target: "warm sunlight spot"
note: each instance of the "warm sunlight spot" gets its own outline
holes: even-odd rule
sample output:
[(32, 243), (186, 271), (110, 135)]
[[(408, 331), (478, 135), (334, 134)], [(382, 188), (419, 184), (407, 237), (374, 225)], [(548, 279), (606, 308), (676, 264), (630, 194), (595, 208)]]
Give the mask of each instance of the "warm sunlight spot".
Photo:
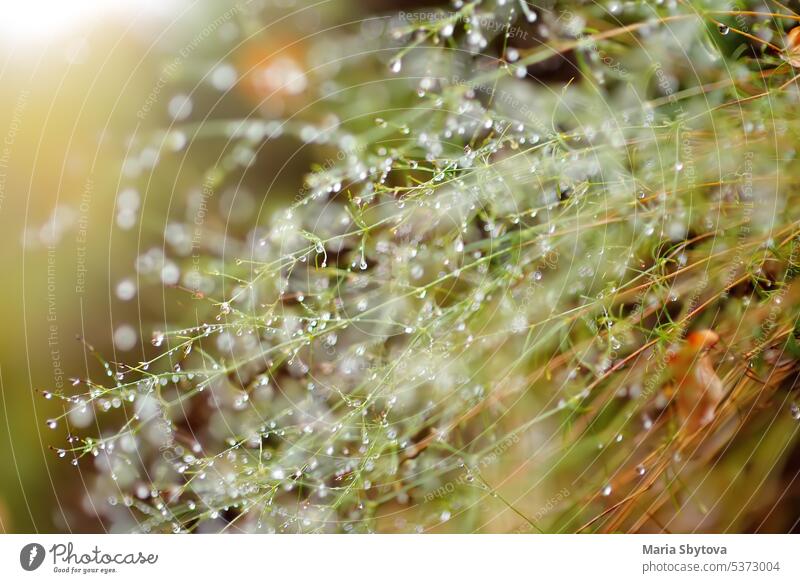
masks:
[(35, 42), (47, 42), (66, 33), (95, 24), (99, 21), (122, 14), (130, 17), (145, 14), (165, 13), (174, 6), (178, 0), (42, 0), (0, 0), (0, 35), (5, 41), (30, 43)]

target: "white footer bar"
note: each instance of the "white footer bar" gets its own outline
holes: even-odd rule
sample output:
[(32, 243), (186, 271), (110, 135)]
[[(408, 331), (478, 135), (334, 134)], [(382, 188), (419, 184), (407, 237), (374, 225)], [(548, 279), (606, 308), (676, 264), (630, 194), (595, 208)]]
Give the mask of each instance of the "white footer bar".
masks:
[(74, 535), (0, 535), (0, 575), (3, 581), (93, 580), (118, 582), (178, 580), (189, 583), (193, 580), (234, 582), (238, 576), (258, 576), (260, 581), (368, 581), (412, 583), (434, 581), (483, 582), (577, 580), (625, 582), (630, 581), (800, 581), (800, 539), (789, 535), (506, 535)]

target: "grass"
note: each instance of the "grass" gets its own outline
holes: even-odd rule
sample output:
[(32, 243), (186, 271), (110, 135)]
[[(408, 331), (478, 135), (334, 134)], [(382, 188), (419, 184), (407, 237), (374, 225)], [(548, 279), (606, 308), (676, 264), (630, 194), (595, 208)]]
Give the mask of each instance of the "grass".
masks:
[[(117, 530), (291, 532), (599, 532), (786, 531), (796, 526), (796, 465), (789, 458), (797, 444), (798, 266), (797, 80), (782, 43), (799, 16), (787, 5), (740, 2), (734, 10), (719, 2), (558, 4), (550, 9), (468, 2), (445, 17), (403, 22), (338, 73), (342, 94), (329, 94), (309, 110), (334, 112), (336, 124), (325, 128), (298, 115), (289, 119), (187, 122), (177, 128), (195, 142), (226, 138), (226, 151), (259, 155), (276, 130), (314, 151), (319, 163), (293, 201), (269, 218), (260, 213), (248, 237), (227, 235), (236, 257), (212, 250), (209, 224), (190, 254), (166, 247), (181, 269), (184, 298), (168, 329), (157, 331), (141, 362), (103, 362), (107, 380), (77, 379), (74, 394), (56, 394), (65, 404), (64, 423), (73, 407), (93, 407), (104, 420), (100, 436), (75, 438), (60, 450), (69, 460), (102, 459), (93, 490), (94, 509)], [(711, 327), (723, 340), (711, 356), (727, 393), (711, 424), (692, 435), (683, 430), (669, 401), (674, 388), (665, 357), (690, 330)], [(215, 192), (251, 166), (248, 155), (208, 167), (203, 183)], [(389, 90), (366, 99), (356, 86), (380, 79)], [(160, 144), (172, 129), (156, 133), (150, 143)]]

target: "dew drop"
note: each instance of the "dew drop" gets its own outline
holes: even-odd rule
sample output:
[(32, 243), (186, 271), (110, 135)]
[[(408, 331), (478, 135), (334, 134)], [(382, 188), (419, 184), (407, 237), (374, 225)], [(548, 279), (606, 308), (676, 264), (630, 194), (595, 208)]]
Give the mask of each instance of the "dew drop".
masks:
[(173, 97), (168, 104), (168, 113), (173, 120), (180, 121), (186, 119), (191, 114), (193, 106), (191, 98), (184, 94), (180, 94)]
[(116, 289), (116, 295), (119, 299), (123, 301), (127, 301), (132, 300), (136, 293), (136, 286), (133, 280), (129, 279), (124, 279), (117, 284)]

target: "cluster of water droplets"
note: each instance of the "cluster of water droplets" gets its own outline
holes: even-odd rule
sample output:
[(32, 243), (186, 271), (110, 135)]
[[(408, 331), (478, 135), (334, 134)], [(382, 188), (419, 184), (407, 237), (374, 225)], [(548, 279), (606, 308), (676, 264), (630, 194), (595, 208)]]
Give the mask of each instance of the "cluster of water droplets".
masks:
[[(47, 420), (47, 427), (84, 433), (96, 417), (117, 428), (93, 437), (71, 435), (56, 456), (98, 469), (96, 484), (84, 504), (99, 510), (121, 530), (368, 531), (376, 528), (384, 506), (424, 506), (425, 519), (395, 522), (395, 528), (412, 532), (450, 520), (466, 506), (457, 494), (498, 496), (482, 476), (523, 440), (534, 451), (562, 451), (529, 420), (499, 419), (504, 403), (536, 387), (543, 420), (573, 421), (591, 407), (609, 377), (642, 342), (636, 327), (618, 323), (610, 309), (631, 273), (650, 273), (652, 248), (685, 239), (693, 217), (685, 197), (666, 195), (669, 188), (687, 177), (689, 160), (670, 158), (667, 186), (654, 132), (670, 128), (668, 116), (631, 101), (618, 86), (598, 98), (593, 87), (564, 86), (557, 98), (526, 80), (528, 50), (515, 44), (512, 28), (545, 38), (560, 31), (551, 14), (510, 1), (461, 4), (435, 20), (398, 23), (387, 72), (408, 106), (406, 110), (359, 111), (353, 129), (330, 111), (313, 121), (253, 119), (212, 124), (206, 131), (233, 144), (190, 192), (185, 207), (163, 225), (162, 239), (135, 257), (133, 273), (116, 281), (113, 294), (128, 303), (151, 288), (181, 290), (197, 301), (199, 324), (180, 319), (145, 333), (123, 323), (114, 330), (117, 349), (131, 353), (141, 335), (149, 337), (142, 361), (126, 365), (103, 362), (106, 383), (76, 378), (72, 393), (45, 393), (64, 402), (64, 416)], [(306, 177), (292, 201), (260, 213), (255, 190), (231, 186), (232, 178), (259, 166), (259, 152), (279, 140), (290, 140), (331, 157)], [(133, 229), (142, 211), (143, 194), (134, 184), (139, 172), (159, 164), (163, 151), (143, 143), (127, 163), (131, 183), (117, 194), (117, 226)], [(659, 410), (647, 404), (598, 439), (597, 455), (617, 456), (629, 434), (647, 434)], [(613, 395), (621, 402), (639, 402), (644, 379), (638, 368)], [(168, 113), (177, 124), (191, 117), (196, 104), (180, 92), (167, 101)], [(221, 92), (236, 84), (237, 70), (226, 62), (214, 68), (209, 82)], [(429, 55), (449, 40), (465, 50), (467, 67)], [(642, 311), (680, 303), (680, 292), (645, 293)], [(589, 497), (613, 498), (618, 490), (614, 476), (603, 476), (603, 482), (588, 484)], [(174, 153), (188, 147), (186, 132), (178, 127), (159, 137)], [(607, 2), (604, 8), (615, 17), (635, 12), (634, 3)], [(451, 452), (456, 447), (480, 452), (466, 469)], [(553, 366), (540, 360), (558, 347), (566, 356)], [(534, 375), (519, 365), (533, 353)], [(643, 462), (632, 472), (641, 480), (648, 472)], [(575, 330), (583, 330), (591, 342), (577, 341)], [(683, 267), (689, 260), (684, 251), (674, 258)], [(472, 419), (489, 420), (489, 432)]]

